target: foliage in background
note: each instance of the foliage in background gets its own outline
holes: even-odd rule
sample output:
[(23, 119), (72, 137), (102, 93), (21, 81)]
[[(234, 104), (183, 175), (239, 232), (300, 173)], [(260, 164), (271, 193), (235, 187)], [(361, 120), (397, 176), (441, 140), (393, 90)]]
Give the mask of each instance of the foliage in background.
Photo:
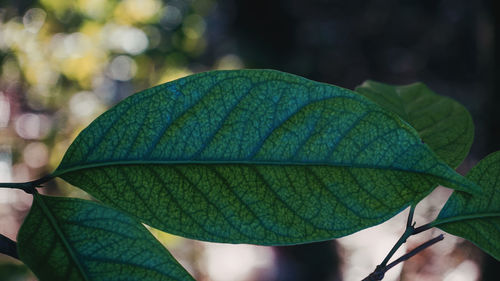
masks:
[[(98, 115), (133, 92), (198, 71), (207, 69), (241, 67), (239, 58), (229, 53), (223, 53), (216, 57), (204, 57), (207, 49), (207, 25), (216, 3), (211, 0), (184, 1), (136, 0), (114, 1), (87, 0), (71, 1), (43, 0), (39, 1), (2, 1), (0, 8), (0, 128), (0, 177), (5, 180), (23, 181), (49, 172), (57, 166), (68, 146), (82, 128)], [(10, 209), (12, 202), (19, 203), (19, 197), (2, 194), (0, 212), (3, 231), (15, 235), (9, 226), (19, 224), (27, 211), (27, 204)], [(81, 197), (88, 196), (61, 181), (50, 183), (47, 190), (52, 194), (70, 194)], [(175, 244), (179, 239), (155, 231), (163, 243)]]
[[(0, 94), (0, 128), (10, 122), (15, 122), (14, 131), (2, 132), (2, 151), (14, 151), (13, 160), (3, 160), (20, 164), (16, 168), (25, 177), (36, 176), (56, 166), (65, 150), (78, 131), (104, 110), (132, 93), (152, 85), (162, 83), (198, 71), (220, 66), (224, 67), (241, 66), (237, 57), (215, 61), (210, 66), (198, 63), (206, 48), (206, 16), (212, 12), (215, 2), (210, 0), (188, 1), (131, 0), (119, 1), (67, 1), (43, 0), (20, 16), (12, 5), (0, 9), (0, 61), (1, 67)], [(16, 135), (22, 138), (23, 142), (15, 141)]]

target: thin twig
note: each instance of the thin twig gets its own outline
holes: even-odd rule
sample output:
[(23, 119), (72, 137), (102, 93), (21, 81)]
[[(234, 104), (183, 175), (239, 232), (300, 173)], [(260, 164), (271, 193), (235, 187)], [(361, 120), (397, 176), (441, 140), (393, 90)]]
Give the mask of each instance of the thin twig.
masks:
[(387, 271), (401, 262), (405, 261), (422, 251), (427, 248), (438, 242), (443, 240), (445, 235), (441, 234), (436, 237), (435, 237), (420, 245), (408, 253), (402, 256), (388, 265), (387, 264), (386, 271)]
[(420, 245), (411, 251), (397, 259), (391, 263), (385, 266), (377, 266), (376, 270), (361, 281), (378, 281), (383, 279), (386, 272), (393, 267), (402, 262), (407, 260), (425, 249), (440, 241), (444, 239), (443, 234), (438, 235), (440, 236), (435, 237)]
[(401, 246), (403, 244), (406, 242), (407, 238), (414, 234), (414, 230), (415, 230), (413, 221), (413, 217), (415, 208), (415, 206), (411, 205), (407, 221), (407, 226), (404, 233), (403, 234), (389, 252), (384, 259), (381, 264), (377, 266), (377, 268), (384, 267), (386, 266), (390, 259)]
[(415, 224), (413, 222), (413, 217), (415, 209), (415, 205), (411, 205), (410, 208), (410, 209), (407, 221), (407, 227), (409, 227)]
[(418, 227), (414, 229), (413, 235), (415, 235), (427, 230), (433, 227), (432, 223), (429, 223)]
[(19, 189), (25, 191), (26, 193), (33, 194), (35, 190), (36, 187), (42, 187), (41, 184), (45, 183), (53, 178), (52, 175), (48, 175), (33, 181), (21, 183), (0, 183), (0, 188), (8, 188)]
[[(389, 261), (402, 244), (406, 243), (407, 239), (411, 236), (420, 233), (429, 229), (433, 227), (431, 223), (415, 228), (415, 223), (413, 219), (415, 208), (416, 207), (411, 204), (407, 220), (405, 232), (402, 235), (392, 248), (384, 259), (369, 276), (362, 280), (371, 281), (378, 280), (382, 280), (384, 276), (386, 271), (403, 260), (398, 260), (388, 265)], [(405, 260), (414, 255), (414, 254), (405, 259)], [(419, 251), (417, 246), (417, 251), (415, 254)], [(429, 246), (422, 245), (426, 247), (424, 248)], [(435, 243), (434, 241), (431, 245)], [(404, 256), (399, 259), (404, 257)]]
[(7, 255), (11, 257), (19, 260), (18, 254), (17, 251), (17, 247), (16, 242), (1, 234), (0, 235), (0, 253)]

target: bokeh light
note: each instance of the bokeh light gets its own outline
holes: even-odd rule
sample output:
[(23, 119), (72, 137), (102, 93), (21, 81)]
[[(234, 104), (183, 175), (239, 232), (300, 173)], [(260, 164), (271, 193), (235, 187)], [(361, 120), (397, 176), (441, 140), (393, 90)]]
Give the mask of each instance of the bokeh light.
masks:
[(207, 272), (213, 280), (225, 281), (242, 280), (269, 280), (273, 278), (273, 268), (274, 256), (271, 248), (267, 247), (262, 247), (251, 245), (236, 245), (226, 244), (209, 243), (205, 244), (204, 257), (206, 260), (206, 266)]
[[(204, 54), (206, 43), (205, 34), (207, 17), (215, 4), (212, 0), (194, 1), (125, 0), (121, 1), (89, 0), (66, 1), (56, 0), (41, 0), (33, 5), (18, 9), (10, 6), (0, 7), (0, 178), (1, 182), (32, 180), (54, 170), (71, 142), (81, 130), (100, 114), (127, 96), (142, 89), (205, 69), (215, 68), (212, 62), (203, 66), (197, 59)], [(14, 239), (30, 202), (28, 196), (15, 190), (0, 189), (0, 232)], [(188, 268), (192, 268), (194, 272), (201, 272), (191, 254), (197, 251), (194, 243), (169, 235), (156, 232), (161, 242), (174, 248)], [(62, 181), (53, 181), (43, 191), (54, 194), (91, 198), (86, 194)], [(181, 248), (190, 250), (180, 250), (175, 247), (180, 241), (191, 246)], [(204, 8), (194, 7), (202, 3)]]
[(7, 126), (9, 122), (10, 116), (10, 105), (9, 101), (2, 91), (1, 93), (0, 91), (0, 128), (3, 128)]

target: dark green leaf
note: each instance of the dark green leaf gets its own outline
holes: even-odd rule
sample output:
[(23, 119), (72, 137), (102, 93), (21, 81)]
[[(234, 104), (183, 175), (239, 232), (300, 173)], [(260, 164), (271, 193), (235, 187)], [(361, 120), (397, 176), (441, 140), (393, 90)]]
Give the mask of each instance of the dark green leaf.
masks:
[(425, 85), (422, 83), (416, 83), (404, 86), (394, 86), (373, 81), (366, 81), (355, 90), (380, 105), (380, 106), (397, 114), (415, 128), (424, 142), (442, 159), (452, 167), (456, 167), (461, 164), (467, 155), (473, 140), (474, 132), (474, 126), (470, 115), (466, 108), (457, 102), (447, 97), (437, 95)]
[(479, 184), (483, 189), (484, 193), (471, 195), (455, 191), (444, 206), (433, 225), (438, 227), (449, 233), (462, 237), (471, 241), (498, 260), (500, 260), (500, 151), (491, 154), (481, 161), (467, 174), (467, 178)]
[(28, 265), (41, 281), (67, 281), (80, 280), (85, 281), (106, 280), (194, 280), (147, 230), (143, 225), (122, 213), (96, 203), (79, 199), (51, 197), (35, 194), (33, 205), (18, 234), (18, 251), (22, 261)]
[(155, 228), (187, 237), (203, 240), (235, 243), (276, 244), (302, 243), (339, 237), (382, 222), (411, 204), (417, 202), (432, 190), (432, 183), (437, 183), (463, 190), (475, 190), (475, 186), (446, 165), (421, 141), (414, 129), (395, 115), (382, 109), (369, 100), (349, 90), (270, 70), (239, 70), (202, 73), (164, 84), (131, 96), (101, 116), (82, 132), (69, 149), (54, 174), (83, 189), (104, 202), (134, 215)]

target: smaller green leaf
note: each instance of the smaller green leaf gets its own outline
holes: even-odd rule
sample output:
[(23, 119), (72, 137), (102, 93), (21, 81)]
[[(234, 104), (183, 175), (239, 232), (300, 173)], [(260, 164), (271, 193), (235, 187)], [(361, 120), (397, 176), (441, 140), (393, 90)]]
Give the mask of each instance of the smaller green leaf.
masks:
[(482, 186), (484, 192), (480, 194), (469, 195), (459, 191), (455, 191), (444, 206), (433, 225), (438, 227), (447, 232), (464, 238), (472, 242), (498, 260), (500, 260), (500, 151), (491, 154), (481, 161), (469, 172), (466, 177)]
[(357, 92), (377, 103), (382, 107), (397, 114), (404, 120), (414, 127), (423, 141), (443, 160), (449, 165), (456, 168), (460, 165), (467, 155), (473, 140), (474, 134), (474, 126), (470, 115), (466, 108), (454, 100), (450, 98), (438, 95), (431, 90), (424, 83), (415, 83), (403, 86), (395, 86), (368, 80), (356, 88)]
[(191, 276), (186, 272), (168, 252), (147, 230), (143, 225), (122, 213), (94, 202), (79, 199), (69, 198), (51, 197), (35, 194), (33, 205), (18, 234), (18, 251), (21, 259), (35, 274), (42, 281), (63, 281), (126, 280), (193, 280)]

